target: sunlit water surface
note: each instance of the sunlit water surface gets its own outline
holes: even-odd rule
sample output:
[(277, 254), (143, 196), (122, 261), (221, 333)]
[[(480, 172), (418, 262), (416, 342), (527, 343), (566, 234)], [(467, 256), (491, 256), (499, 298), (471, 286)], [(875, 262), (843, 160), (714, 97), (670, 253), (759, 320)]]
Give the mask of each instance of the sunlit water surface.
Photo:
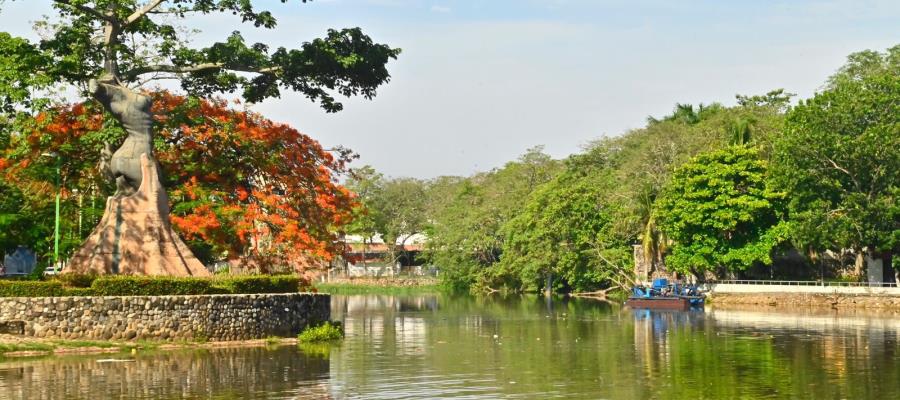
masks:
[(333, 296), (333, 318), (344, 322), (347, 338), (339, 345), (260, 347), (160, 352), (144, 354), (10, 359), (0, 361), (0, 399), (170, 399), (193, 398), (234, 399), (278, 399), (361, 398), (367, 399), (444, 398), (483, 399), (508, 398), (665, 399), (730, 398), (900, 399), (900, 319), (895, 315), (835, 312), (830, 310), (709, 310), (705, 312), (660, 312), (638, 311), (594, 300), (543, 299), (538, 297), (480, 298), (427, 295), (419, 296)]

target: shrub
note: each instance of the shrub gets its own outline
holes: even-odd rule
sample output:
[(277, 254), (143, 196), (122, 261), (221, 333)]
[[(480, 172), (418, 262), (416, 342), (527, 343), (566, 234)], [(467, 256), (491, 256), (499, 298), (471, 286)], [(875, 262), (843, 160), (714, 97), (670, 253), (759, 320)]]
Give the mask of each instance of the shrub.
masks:
[(15, 280), (0, 280), (0, 297), (41, 297), (64, 296), (148, 296), (181, 295), (236, 294), (288, 293), (298, 292), (302, 287), (306, 287), (306, 282), (297, 276), (287, 275), (257, 275), (205, 278), (192, 278), (157, 276), (102, 276), (94, 275), (62, 274), (45, 281)]
[(100, 275), (94, 274), (86, 274), (66, 273), (52, 276), (51, 280), (56, 280), (62, 283), (64, 287), (73, 288), (89, 288), (92, 284)]
[(87, 287), (71, 287), (69, 288), (64, 288), (64, 296), (91, 296), (95, 295), (94, 289)]
[(102, 296), (149, 296), (172, 295), (191, 295), (212, 294), (217, 292), (212, 286), (212, 280), (201, 278), (187, 278), (152, 276), (111, 276), (97, 278), (91, 285), (95, 295)]
[(220, 278), (215, 281), (214, 285), (226, 290), (227, 293), (240, 294), (271, 293), (290, 293), (299, 292), (301, 285), (301, 281), (299, 277), (290, 275), (276, 275), (272, 276), (264, 275), (248, 275), (246, 276), (233, 276), (225, 278)]
[(0, 297), (53, 297), (65, 295), (63, 286), (60, 282), (48, 281), (26, 281), (22, 280), (14, 281), (8, 281), (4, 280), (0, 282)]
[(298, 340), (303, 343), (309, 343), (331, 341), (343, 339), (344, 333), (340, 323), (336, 322), (326, 322), (317, 326), (308, 327), (298, 335)]

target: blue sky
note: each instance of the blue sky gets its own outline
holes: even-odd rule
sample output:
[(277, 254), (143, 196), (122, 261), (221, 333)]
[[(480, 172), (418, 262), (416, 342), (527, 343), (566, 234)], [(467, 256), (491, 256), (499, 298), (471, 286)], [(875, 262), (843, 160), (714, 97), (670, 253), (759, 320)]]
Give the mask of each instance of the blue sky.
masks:
[[(882, 50), (900, 42), (900, 1), (753, 1), (425, 0), (317, 0), (310, 3), (265, 1), (279, 20), (276, 30), (258, 30), (229, 15), (202, 17), (190, 22), (202, 31), (193, 40), (200, 45), (223, 39), (233, 30), (240, 30), (248, 39), (292, 48), (333, 28), (359, 26), (377, 41), (404, 48), (400, 59), (388, 65), (394, 78), (373, 101), (349, 99), (343, 112), (329, 115), (299, 95), (286, 94), (253, 107), (274, 120), (289, 123), (328, 146), (342, 144), (361, 154), (358, 165), (369, 164), (391, 176), (433, 177), (440, 175), (464, 175), (500, 166), (533, 146), (542, 145), (553, 157), (565, 157), (593, 140), (643, 126), (647, 116), (665, 114), (677, 103), (733, 102), (735, 94), (759, 94), (778, 87), (805, 97), (812, 95), (851, 52), (867, 49)], [(0, 18), (4, 31), (32, 37), (30, 22), (49, 12), (48, 1), (3, 2)]]

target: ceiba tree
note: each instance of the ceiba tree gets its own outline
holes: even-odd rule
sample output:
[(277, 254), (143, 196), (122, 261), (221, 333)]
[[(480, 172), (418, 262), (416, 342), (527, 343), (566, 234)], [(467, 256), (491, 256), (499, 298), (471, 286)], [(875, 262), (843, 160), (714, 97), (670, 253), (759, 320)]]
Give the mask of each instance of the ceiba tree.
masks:
[(330, 30), (325, 37), (304, 43), (297, 49), (278, 48), (272, 52), (264, 43), (247, 44), (237, 30), (224, 41), (205, 48), (191, 48), (178, 27), (163, 21), (184, 19), (191, 15), (231, 12), (257, 27), (274, 28), (277, 22), (271, 12), (257, 9), (251, 0), (152, 0), (145, 2), (129, 0), (54, 0), (53, 4), (61, 20), (56, 24), (44, 23), (49, 32), (37, 45), (7, 35), (2, 56), (4, 65), (17, 71), (2, 78), (0, 85), (5, 108), (10, 109), (14, 101), (28, 103), (28, 83), (38, 87), (60, 83), (87, 84), (88, 93), (102, 104), (129, 134), (118, 150), (112, 154), (106, 166), (113, 178), (117, 178), (120, 192), (135, 191), (140, 183), (140, 154), (152, 155), (153, 141), (151, 99), (129, 89), (150, 79), (177, 79), (190, 95), (205, 96), (220, 92), (233, 92), (240, 89), (245, 100), (255, 102), (279, 95), (282, 89), (297, 91), (317, 102), (329, 113), (343, 109), (333, 92), (347, 96), (360, 95), (371, 99), (376, 93), (376, 88), (390, 79), (385, 64), (399, 54), (399, 50), (375, 43), (358, 28)]
[(276, 20), (270, 11), (258, 10), (253, 0), (152, 0), (145, 2), (130, 0), (54, 0), (53, 4), (61, 19), (56, 23), (41, 23), (50, 30), (38, 44), (10, 36), (3, 38), (2, 57), (15, 60), (20, 68), (15, 79), (6, 77), (3, 87), (4, 101), (26, 101), (20, 90), (25, 83), (37, 85), (59, 82), (82, 84), (102, 76), (123, 85), (137, 85), (148, 79), (177, 78), (189, 94), (200, 96), (240, 90), (246, 101), (256, 102), (279, 95), (282, 89), (301, 92), (329, 112), (341, 111), (343, 105), (332, 96), (334, 92), (347, 96), (360, 95), (373, 98), (379, 86), (389, 81), (386, 62), (396, 58), (400, 50), (374, 42), (358, 28), (329, 30), (326, 36), (303, 43), (296, 49), (277, 48), (273, 51), (264, 43), (248, 44), (237, 30), (224, 40), (205, 48), (193, 48), (189, 46), (180, 27), (163, 21), (185, 19), (196, 14), (231, 13), (240, 16), (243, 22), (269, 29), (276, 28)]

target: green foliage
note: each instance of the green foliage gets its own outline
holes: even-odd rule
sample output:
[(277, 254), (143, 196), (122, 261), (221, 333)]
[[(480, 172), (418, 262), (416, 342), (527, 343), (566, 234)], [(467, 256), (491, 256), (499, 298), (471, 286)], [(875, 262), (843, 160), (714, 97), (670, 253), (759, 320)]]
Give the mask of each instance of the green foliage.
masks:
[(900, 115), (900, 45), (883, 54), (867, 51), (850, 55), (848, 64), (830, 79), (828, 89), (801, 103), (788, 114), (784, 135), (776, 142), (773, 169), (777, 184), (791, 195), (789, 205), (793, 241), (799, 248), (826, 249), (849, 248), (860, 249), (868, 245), (870, 251), (897, 249), (900, 241)]
[[(633, 264), (631, 244), (642, 243), (648, 260), (661, 265), (670, 240), (659, 226), (660, 214), (654, 205), (661, 192), (671, 179), (673, 170), (700, 153), (723, 148), (734, 142), (752, 144), (761, 148), (760, 155), (764, 158), (770, 154), (772, 140), (780, 134), (784, 110), (791, 95), (777, 90), (758, 96), (740, 96), (738, 107), (678, 105), (672, 115), (651, 122), (644, 128), (630, 131), (619, 137), (608, 138), (592, 143), (584, 153), (572, 156), (563, 163), (553, 161), (538, 152), (532, 152), (500, 169), (466, 178), (443, 177), (429, 182), (427, 211), (431, 222), (427, 231), (432, 262), (440, 268), (443, 285), (453, 291), (487, 286), (496, 289), (533, 290), (545, 286), (540, 277), (553, 270), (555, 290), (586, 290), (610, 286), (614, 278), (624, 284)], [(584, 220), (571, 217), (592, 200), (600, 208), (592, 216), (599, 220)], [(566, 245), (552, 245), (548, 233), (557, 234)], [(582, 240), (569, 249), (571, 237)], [(587, 241), (588, 232), (596, 235)]]
[(359, 235), (367, 239), (372, 237), (379, 233), (380, 225), (383, 220), (376, 205), (380, 194), (384, 179), (383, 175), (377, 172), (370, 166), (364, 166), (359, 168), (355, 168), (350, 171), (350, 176), (345, 186), (357, 195), (358, 205), (353, 211), (353, 220), (348, 229), (348, 233)]
[(230, 276), (222, 278), (216, 278), (213, 283), (216, 288), (224, 289), (227, 293), (238, 294), (269, 293), (294, 293), (300, 291), (302, 287), (306, 286), (297, 275), (248, 275), (246, 276)]
[(785, 194), (771, 190), (767, 182), (766, 163), (760, 159), (758, 149), (746, 146), (732, 146), (724, 149), (700, 155), (678, 169), (657, 203), (661, 227), (674, 242), (666, 262), (670, 268), (683, 273), (693, 273), (700, 276), (705, 271), (724, 272), (721, 270), (736, 271), (745, 269), (756, 263), (769, 264), (771, 250), (785, 238), (782, 205)]
[(648, 124), (654, 124), (662, 122), (677, 122), (690, 125), (695, 124), (724, 109), (722, 105), (718, 103), (713, 103), (709, 105), (700, 104), (696, 108), (690, 104), (685, 104), (677, 103), (671, 115), (664, 116), (661, 120), (656, 119), (652, 117), (648, 117)]
[(25, 201), (24, 193), (13, 185), (6, 184), (0, 176), (0, 252), (5, 253), (13, 251), (18, 245), (30, 245), (39, 244), (45, 246), (49, 244), (48, 238), (52, 235), (52, 224), (41, 224), (35, 222), (44, 219), (52, 210), (46, 202), (38, 207)]
[[(347, 233), (361, 235), (366, 242), (379, 234), (385, 243), (404, 243), (408, 236), (424, 232), (427, 220), (426, 205), (426, 196), (427, 184), (420, 180), (409, 178), (386, 179), (369, 166), (365, 166), (353, 170), (346, 186), (358, 194), (359, 205), (354, 211), (355, 219)], [(382, 260), (390, 265), (396, 263), (400, 255), (396, 247), (388, 247), (387, 259)]]
[(0, 280), (0, 297), (91, 296), (145, 296), (178, 295), (233, 294), (279, 293), (296, 293), (308, 284), (299, 277), (291, 275), (264, 275), (234, 276), (207, 278), (188, 278), (157, 276), (107, 276), (68, 274), (61, 274), (51, 278), (47, 281)]
[[(506, 235), (501, 260), (496, 270), (498, 275), (508, 274), (515, 277), (512, 284), (533, 290), (541, 288), (547, 278), (560, 277), (557, 286), (565, 290), (584, 291), (597, 288), (604, 284), (611, 274), (609, 266), (601, 257), (602, 245), (597, 241), (610, 237), (612, 215), (603, 197), (613, 186), (609, 171), (577, 168), (570, 168), (550, 182), (538, 188), (531, 196), (521, 212), (503, 226), (503, 231)], [(509, 285), (502, 281), (497, 283)]]
[(24, 39), (13, 37), (5, 32), (0, 32), (0, 112), (14, 113), (16, 104), (28, 107), (32, 106), (31, 89), (45, 87), (50, 81), (47, 76), (37, 75), (29, 75), (23, 72), (36, 70), (44, 66), (47, 60), (40, 50)]
[(89, 287), (69, 287), (64, 290), (64, 296), (96, 296), (95, 290)]
[(240, 294), (267, 293), (288, 293), (299, 292), (301, 285), (301, 280), (298, 276), (276, 275), (254, 275), (252, 276), (238, 276), (207, 278), (188, 278), (153, 276), (106, 276), (95, 279), (90, 288), (96, 296), (141, 296), (164, 295)]
[(141, 276), (106, 276), (95, 279), (91, 286), (96, 296), (150, 296), (173, 295), (200, 295), (217, 293), (212, 284), (213, 280), (201, 278), (157, 277)]
[(56, 275), (50, 278), (51, 281), (58, 281), (68, 288), (89, 288), (95, 280), (99, 278), (99, 275), (95, 274), (85, 274), (65, 273)]
[(20, 280), (16, 281), (0, 280), (0, 297), (56, 297), (65, 295), (65, 290), (60, 282), (46, 281), (24, 281)]
[[(258, 28), (274, 29), (278, 23), (270, 11), (258, 9), (262, 2), (246, 0), (190, 0), (171, 2), (143, 2), (135, 0), (102, 0), (90, 2), (57, 0), (52, 3), (58, 14), (37, 23), (39, 29), (46, 33), (37, 45), (20, 38), (0, 37), (0, 107), (27, 101), (29, 89), (52, 82), (71, 84), (82, 84), (105, 73), (116, 76), (125, 83), (134, 83), (151, 74), (177, 78), (185, 90), (194, 95), (206, 96), (214, 93), (240, 91), (246, 100), (253, 102), (279, 96), (282, 89), (300, 92), (330, 112), (341, 111), (342, 105), (333, 95), (374, 97), (379, 86), (389, 81), (390, 76), (385, 67), (389, 59), (396, 59), (401, 50), (374, 42), (358, 28), (328, 30), (325, 37), (302, 43), (295, 50), (282, 47), (272, 49), (264, 43), (247, 43), (240, 32), (235, 31), (223, 40), (202, 48), (191, 47), (185, 35), (191, 31), (177, 24), (197, 14), (231, 13)], [(167, 14), (169, 18), (149, 17), (158, 13)]]
[(531, 149), (516, 161), (508, 163), (502, 168), (463, 179), (441, 178), (431, 181), (428, 190), (428, 206), (430, 223), (426, 231), (430, 239), (428, 251), (432, 262), (441, 268), (442, 285), (452, 291), (466, 291), (476, 284), (479, 276), (488, 272), (488, 268), (499, 261), (505, 239), (502, 226), (519, 212), (535, 189), (553, 178), (560, 169), (560, 163), (553, 160), (538, 147)]
[(339, 322), (326, 322), (319, 325), (307, 327), (305, 330), (298, 335), (298, 341), (302, 343), (307, 343), (324, 342), (340, 340), (344, 337), (344, 331)]

